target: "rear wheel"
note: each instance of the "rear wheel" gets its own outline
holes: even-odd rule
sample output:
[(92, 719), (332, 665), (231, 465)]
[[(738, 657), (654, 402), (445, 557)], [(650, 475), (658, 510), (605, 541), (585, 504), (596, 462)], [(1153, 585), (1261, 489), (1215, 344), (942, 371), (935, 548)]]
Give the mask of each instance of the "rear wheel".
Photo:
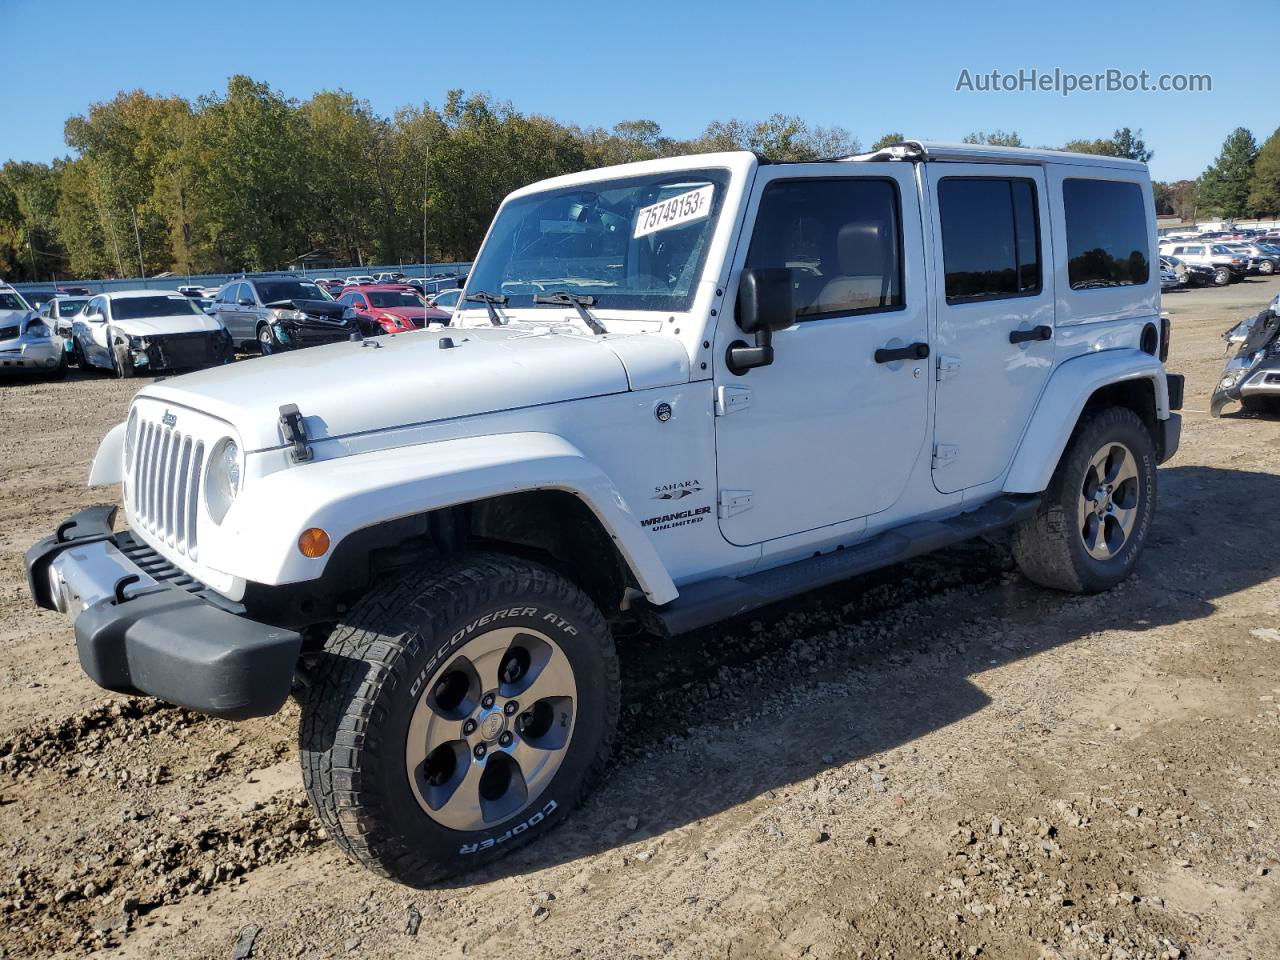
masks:
[(1039, 510), (1013, 530), (1013, 551), (1019, 567), (1028, 578), (1041, 585), (1074, 592), (1091, 593), (1110, 588), (1127, 577), (1136, 564), (1148, 534), (1156, 499), (1156, 456), (1150, 433), (1141, 419), (1129, 408), (1110, 407), (1091, 415), (1078, 426), (1046, 490)]
[(1269, 275), (1275, 272), (1275, 264), (1269, 260), (1264, 260), (1259, 263), (1259, 272), (1264, 275)]
[(373, 589), (328, 638), (313, 670), (303, 708), (300, 739), (304, 784), (322, 822), (350, 858), (378, 873), (414, 886), (486, 864), (544, 832), (574, 808), (603, 774), (620, 706), (619, 670), (610, 633), (602, 615), (581, 590), (546, 567), (499, 555), (466, 555)]

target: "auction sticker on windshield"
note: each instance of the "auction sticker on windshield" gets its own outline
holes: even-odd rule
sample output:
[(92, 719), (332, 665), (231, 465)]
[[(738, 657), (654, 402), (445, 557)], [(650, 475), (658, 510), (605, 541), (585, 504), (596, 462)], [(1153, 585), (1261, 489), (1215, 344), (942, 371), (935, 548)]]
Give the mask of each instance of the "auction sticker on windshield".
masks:
[(634, 238), (639, 238), (655, 232), (697, 220), (709, 215), (712, 205), (714, 186), (709, 184), (700, 188), (676, 195), (658, 203), (638, 209)]

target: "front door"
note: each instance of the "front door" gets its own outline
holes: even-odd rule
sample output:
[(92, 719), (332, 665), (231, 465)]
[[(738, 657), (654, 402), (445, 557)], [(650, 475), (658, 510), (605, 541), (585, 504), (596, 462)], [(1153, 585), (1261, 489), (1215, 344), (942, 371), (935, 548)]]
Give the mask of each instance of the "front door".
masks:
[(936, 489), (949, 494), (998, 479), (1008, 467), (1054, 363), (1054, 292), (1041, 265), (1050, 259), (1049, 216), (1043, 171), (1039, 166), (926, 164), (934, 210), (934, 262), (940, 264), (943, 282), (937, 285), (936, 378), (933, 474)]
[[(906, 163), (860, 163), (766, 166), (757, 173), (732, 276), (747, 268), (785, 267), (791, 269), (796, 323), (773, 335), (774, 363), (736, 375), (718, 361), (715, 378), (720, 528), (730, 542), (746, 546), (885, 511), (902, 494), (926, 436), (929, 360), (913, 356), (927, 349), (927, 315), (921, 228), (914, 169)], [(746, 339), (726, 315), (717, 329), (716, 358), (722, 358), (731, 342)], [(914, 355), (893, 360), (893, 349)]]

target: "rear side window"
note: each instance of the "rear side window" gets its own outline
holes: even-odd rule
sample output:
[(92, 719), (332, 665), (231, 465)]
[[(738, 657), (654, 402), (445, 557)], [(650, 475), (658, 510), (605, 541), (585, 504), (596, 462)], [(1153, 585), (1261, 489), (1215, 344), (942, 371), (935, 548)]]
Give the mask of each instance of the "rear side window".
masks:
[(1041, 290), (1040, 242), (1036, 192), (1033, 180), (1017, 178), (945, 178), (938, 184), (939, 210), (942, 235), (946, 299), (949, 304), (1031, 295)]
[(1149, 253), (1150, 239), (1142, 189), (1137, 183), (1072, 178), (1062, 181), (1070, 288), (1074, 290), (1145, 284), (1149, 278)]
[(791, 271), (796, 320), (811, 320), (830, 315), (845, 315), (901, 308), (904, 304), (898, 191), (894, 181), (869, 178), (777, 181), (768, 185), (763, 193), (745, 266), (749, 268), (787, 268)]

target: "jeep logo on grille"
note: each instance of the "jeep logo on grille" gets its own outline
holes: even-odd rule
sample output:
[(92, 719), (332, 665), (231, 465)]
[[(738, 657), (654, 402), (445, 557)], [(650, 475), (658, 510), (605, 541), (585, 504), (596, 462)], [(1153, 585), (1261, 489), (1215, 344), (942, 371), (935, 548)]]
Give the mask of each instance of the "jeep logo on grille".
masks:
[(168, 427), (172, 427), (176, 425), (176, 415), (167, 409), (162, 418), (162, 423)]

